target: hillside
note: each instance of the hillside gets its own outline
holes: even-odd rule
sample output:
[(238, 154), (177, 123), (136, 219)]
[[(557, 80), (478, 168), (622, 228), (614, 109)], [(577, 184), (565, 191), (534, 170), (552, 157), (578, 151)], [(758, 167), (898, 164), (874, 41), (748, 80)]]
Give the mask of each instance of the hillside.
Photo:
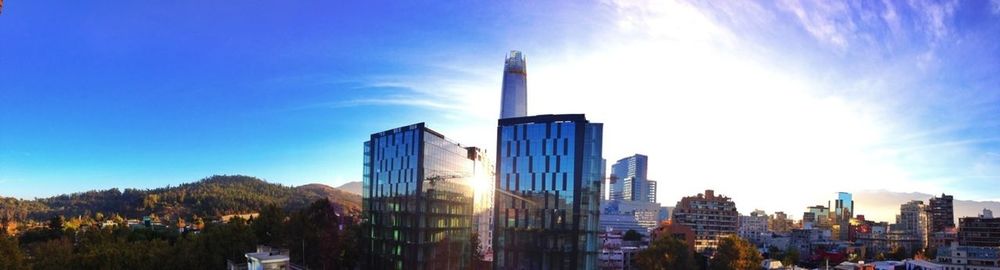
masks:
[(312, 184), (299, 187), (290, 187), (266, 182), (254, 177), (238, 175), (216, 175), (198, 181), (177, 186), (143, 190), (136, 189), (92, 191), (57, 196), (34, 200), (22, 200), (10, 198), (0, 198), (0, 217), (10, 217), (20, 220), (27, 218), (38, 220), (44, 220), (58, 215), (71, 216), (95, 214), (99, 212), (106, 214), (117, 213), (130, 217), (148, 215), (189, 217), (194, 215), (203, 216), (217, 216), (238, 213), (254, 212), (268, 205), (274, 204), (289, 210), (304, 208), (314, 201), (323, 198), (328, 198), (334, 203), (343, 206), (347, 211), (360, 208), (361, 196), (343, 192), (321, 184)]
[(354, 182), (349, 182), (335, 188), (349, 193), (360, 195), (362, 192), (363, 187), (362, 186), (362, 182), (360, 181), (352, 181)]

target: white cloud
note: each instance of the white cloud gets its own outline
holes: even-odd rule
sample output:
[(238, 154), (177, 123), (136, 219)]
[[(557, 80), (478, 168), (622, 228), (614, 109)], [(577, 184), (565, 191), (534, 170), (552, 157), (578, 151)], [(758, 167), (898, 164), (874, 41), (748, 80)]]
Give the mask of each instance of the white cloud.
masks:
[(840, 50), (845, 50), (850, 44), (850, 39), (856, 28), (853, 21), (850, 18), (850, 10), (845, 2), (833, 1), (811, 1), (812, 5), (808, 7), (804, 6), (802, 0), (783, 0), (779, 6), (791, 12), (799, 21), (805, 29), (809, 33), (818, 40), (831, 45)]
[(909, 3), (911, 7), (920, 17), (917, 19), (923, 24), (918, 24), (930, 37), (934, 41), (938, 41), (948, 36), (950, 32), (948, 23), (953, 16), (958, 4), (958, 1), (945, 1), (939, 2), (919, 1), (911, 0)]
[[(528, 58), (529, 114), (586, 113), (590, 120), (605, 123), (604, 156), (611, 161), (637, 152), (650, 155), (650, 177), (660, 181), (660, 201), (666, 205), (710, 187), (735, 199), (741, 210), (759, 208), (798, 213), (806, 206), (831, 200), (834, 192), (867, 189), (938, 192), (956, 179), (919, 176), (906, 165), (928, 155), (894, 144), (899, 137), (912, 133), (882, 104), (843, 93), (873, 94), (900, 83), (893, 77), (851, 78), (856, 81), (831, 83), (831, 79), (795, 67), (786, 59), (761, 59), (750, 43), (713, 15), (688, 3), (669, 1), (643, 2), (607, 2), (611, 16), (615, 20), (590, 22), (611, 27), (594, 39), (602, 41), (568, 49), (558, 46), (524, 48)], [(464, 114), (443, 123), (429, 123), (435, 128), (460, 142), (493, 148), (499, 100), (501, 58), (490, 56), (455, 57), (453, 69), (487, 70), (460, 80), (438, 76), (421, 76), (400, 79), (416, 92), (456, 105)], [(844, 21), (849, 8), (839, 3), (819, 2), (808, 11), (799, 1), (784, 1), (785, 6), (815, 39), (840, 49), (846, 48), (859, 31), (851, 20)], [(872, 15), (886, 21), (889, 29), (900, 25), (894, 9)], [(773, 23), (769, 19), (736, 21), (751, 23)], [(922, 137), (910, 143), (926, 144)], [(715, 7), (732, 13), (738, 9)]]

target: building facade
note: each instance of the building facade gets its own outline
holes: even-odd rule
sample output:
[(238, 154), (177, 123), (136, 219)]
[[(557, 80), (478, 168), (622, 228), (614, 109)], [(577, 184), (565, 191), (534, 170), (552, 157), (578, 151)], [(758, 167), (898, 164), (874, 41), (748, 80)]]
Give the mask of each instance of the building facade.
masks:
[(1000, 247), (962, 246), (955, 244), (948, 246), (939, 247), (937, 251), (936, 262), (942, 265), (946, 270), (1000, 270)]
[(624, 228), (608, 222), (616, 222), (621, 218), (605, 218), (606, 215), (608, 217), (625, 215), (634, 217), (636, 225), (642, 228), (635, 231), (647, 236), (648, 231), (656, 227), (660, 221), (659, 217), (662, 209), (658, 203), (639, 201), (610, 200), (602, 202), (601, 209), (601, 221), (600, 226), (603, 231), (608, 229), (620, 231)]
[(610, 196), (610, 200), (644, 201), (656, 203), (656, 182), (648, 179), (648, 156), (637, 154), (632, 156), (620, 159), (612, 167), (611, 174), (609, 178)]
[[(896, 216), (897, 221), (891, 228), (890, 233), (899, 235), (903, 238), (910, 239), (914, 241), (907, 250), (915, 251), (926, 247), (928, 242), (928, 220), (926, 206), (922, 201), (913, 200), (900, 206), (900, 214)], [(907, 237), (901, 236), (906, 235)]]
[(596, 269), (598, 252), (600, 244), (597, 236), (599, 229), (600, 194), (602, 179), (601, 160), (603, 124), (591, 123), (581, 114), (565, 115), (545, 115), (499, 119), (496, 167), (496, 188), (494, 210), (494, 228), (493, 233), (494, 269)]
[(769, 233), (768, 224), (768, 215), (762, 210), (756, 210), (747, 215), (740, 215), (739, 220), (738, 235), (742, 238), (758, 246), (764, 246), (765, 238)]
[(714, 250), (717, 246), (720, 237), (736, 235), (738, 227), (738, 213), (734, 202), (728, 197), (715, 195), (713, 190), (706, 190), (705, 193), (682, 198), (675, 207), (672, 216), (672, 223), (686, 226), (692, 228), (695, 233), (695, 251), (704, 252)]
[(979, 217), (965, 217), (959, 219), (958, 241), (960, 245), (965, 246), (994, 247), (1000, 247), (1000, 218), (984, 217), (993, 215), (990, 211), (989, 215), (984, 214)]
[(769, 230), (773, 232), (780, 233), (788, 233), (791, 229), (795, 228), (793, 220), (789, 218), (787, 214), (779, 210), (769, 217)]
[(407, 126), (372, 134), (369, 141), (365, 142), (363, 188), (364, 237), (362, 242), (365, 256), (362, 260), (365, 269), (465, 269), (474, 248), (469, 245), (474, 226), (475, 197), (473, 187), (475, 179), (486, 177), (485, 172), (476, 168), (481, 167), (478, 149), (464, 147), (447, 139), (442, 135), (419, 123)]
[(502, 82), (501, 119), (505, 118), (522, 117), (527, 116), (527, 100), (526, 77), (526, 61), (524, 55), (519, 51), (513, 50), (506, 57)]
[(930, 227), (929, 230), (931, 233), (936, 232), (941, 232), (955, 227), (953, 201), (953, 196), (944, 194), (939, 197), (934, 197), (929, 200), (927, 208), (929, 223)]

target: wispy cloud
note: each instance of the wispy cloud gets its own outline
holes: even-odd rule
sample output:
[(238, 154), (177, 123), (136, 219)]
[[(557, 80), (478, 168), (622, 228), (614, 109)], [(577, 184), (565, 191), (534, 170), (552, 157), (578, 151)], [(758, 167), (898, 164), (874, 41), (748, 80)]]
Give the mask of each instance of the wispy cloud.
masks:
[[(885, 1), (872, 4), (784, 0), (771, 9), (758, 2), (608, 1), (606, 11), (586, 23), (605, 27), (591, 36), (566, 41), (523, 48), (529, 57), (529, 114), (560, 113), (586, 113), (589, 119), (605, 123), (604, 154), (609, 160), (636, 152), (650, 155), (650, 176), (677, 183), (660, 195), (664, 202), (711, 187), (750, 203), (739, 206), (794, 211), (827, 193), (819, 189), (798, 193), (778, 201), (765, 197), (771, 187), (809, 182), (836, 183), (839, 188), (856, 187), (952, 192), (968, 173), (952, 170), (974, 166), (965, 159), (950, 164), (942, 156), (962, 156), (978, 144), (996, 143), (1000, 139), (952, 137), (968, 123), (954, 122), (938, 131), (911, 119), (919, 106), (911, 96), (924, 94), (922, 73), (914, 72), (913, 61), (922, 57), (933, 64), (935, 54), (925, 55), (926, 47), (911, 49), (906, 41), (911, 38), (945, 41), (953, 36), (949, 25), (955, 6), (940, 5), (936, 11), (911, 15), (908, 4)], [(444, 132), (470, 139), (461, 142), (492, 146), (499, 100), (500, 60), (493, 55), (461, 55), (450, 58), (450, 69), (478, 71), (459, 76), (441, 68), (406, 77), (392, 74), (372, 81), (371, 85), (397, 89), (410, 100), (362, 98), (348, 103), (364, 105), (399, 104), (458, 112)], [(841, 62), (814, 62), (788, 57), (796, 52), (788, 50), (806, 50), (811, 55), (832, 55)], [(870, 74), (850, 69), (866, 63), (879, 68)], [(789, 31), (804, 32), (803, 38), (789, 37)], [(794, 47), (807, 43), (821, 44), (803, 49)], [(831, 50), (811, 53), (813, 47)], [(761, 53), (762, 46), (776, 54)], [(886, 59), (869, 59), (884, 54)], [(769, 41), (768, 37), (788, 37)]]
[(851, 14), (846, 2), (832, 1), (810, 1), (811, 6), (805, 6), (803, 1), (799, 0), (782, 0), (780, 6), (793, 14), (808, 33), (820, 41), (833, 46), (837, 49), (843, 51), (850, 45), (850, 39), (856, 29), (854, 22), (850, 17)]

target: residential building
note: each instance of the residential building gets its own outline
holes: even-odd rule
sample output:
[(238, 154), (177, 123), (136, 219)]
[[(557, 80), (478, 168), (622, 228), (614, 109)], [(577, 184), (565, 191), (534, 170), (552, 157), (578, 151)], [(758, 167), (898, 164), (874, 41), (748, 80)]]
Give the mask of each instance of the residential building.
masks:
[(939, 247), (943, 245), (947, 245), (956, 240), (957, 232), (955, 225), (953, 210), (953, 197), (949, 195), (943, 194), (939, 197), (931, 197), (926, 208), (928, 219), (928, 247)]
[(788, 248), (794, 248), (804, 257), (806, 257), (813, 253), (818, 247), (829, 245), (832, 243), (832, 235), (830, 229), (808, 228), (796, 229), (791, 230)]
[(648, 157), (640, 154), (635, 155), (618, 160), (612, 167), (611, 174), (609, 178), (610, 184), (610, 200), (617, 200), (656, 202), (656, 182), (647, 178), (648, 164)]
[(475, 194), (473, 187), (476, 179), (489, 177), (488, 171), (477, 169), (483, 167), (478, 148), (461, 146), (421, 123), (371, 134), (369, 141), (365, 142), (362, 205), (365, 222), (362, 246), (365, 251), (362, 260), (365, 269), (421, 269), (434, 268), (455, 269), (466, 268), (473, 248), (469, 246), (469, 239), (474, 229)]
[(501, 119), (527, 116), (526, 60), (524, 56), (520, 51), (513, 50), (506, 56), (502, 84), (502, 89), (501, 112), (500, 117)]
[(959, 270), (1000, 270), (1000, 247), (965, 246), (954, 243), (949, 246), (939, 247), (937, 251), (936, 262), (948, 270), (954, 269)]
[(902, 242), (908, 242), (915, 239), (915, 242), (911, 243), (908, 249), (913, 251), (922, 249), (926, 247), (929, 240), (928, 237), (928, 219), (926, 207), (923, 201), (915, 200), (900, 205), (900, 213), (896, 218), (896, 223), (891, 229), (891, 233), (897, 234), (906, 234), (910, 237), (900, 236), (898, 239)]
[(639, 269), (632, 259), (641, 248), (635, 245), (635, 241), (623, 241), (623, 233), (611, 231), (607, 231), (599, 234), (601, 245), (600, 253), (598, 256), (598, 269), (607, 270), (628, 270)]
[(785, 213), (780, 211), (776, 212), (770, 216), (768, 222), (769, 222), (768, 227), (770, 231), (778, 233), (787, 233), (794, 228), (794, 221), (788, 218), (788, 215)]
[(929, 199), (927, 208), (929, 224), (930, 225), (929, 230), (930, 233), (944, 231), (948, 228), (955, 228), (953, 201), (953, 196), (944, 194), (939, 197), (934, 197)]
[(684, 197), (677, 204), (673, 211), (672, 222), (692, 228), (695, 233), (695, 250), (698, 252), (704, 252), (714, 250), (718, 243), (719, 238), (725, 236), (736, 235), (738, 226), (738, 214), (735, 204), (730, 198), (723, 196), (716, 196), (713, 190), (706, 190), (705, 193), (701, 193), (695, 196)]
[(583, 114), (545, 115), (499, 119), (496, 164), (497, 168), (493, 235), (494, 269), (596, 269), (599, 244), (597, 235), (599, 231), (600, 194), (602, 179), (601, 160), (603, 124), (588, 122)]
[(989, 218), (985, 216), (992, 216), (992, 213), (987, 211), (978, 217), (965, 217), (959, 219), (958, 239), (959, 245), (965, 246), (1000, 247), (1000, 218)]
[(738, 235), (742, 238), (758, 246), (763, 246), (765, 241), (766, 236), (770, 234), (768, 227), (768, 217), (765, 211), (761, 210), (756, 210), (747, 215), (740, 215), (739, 220)]

